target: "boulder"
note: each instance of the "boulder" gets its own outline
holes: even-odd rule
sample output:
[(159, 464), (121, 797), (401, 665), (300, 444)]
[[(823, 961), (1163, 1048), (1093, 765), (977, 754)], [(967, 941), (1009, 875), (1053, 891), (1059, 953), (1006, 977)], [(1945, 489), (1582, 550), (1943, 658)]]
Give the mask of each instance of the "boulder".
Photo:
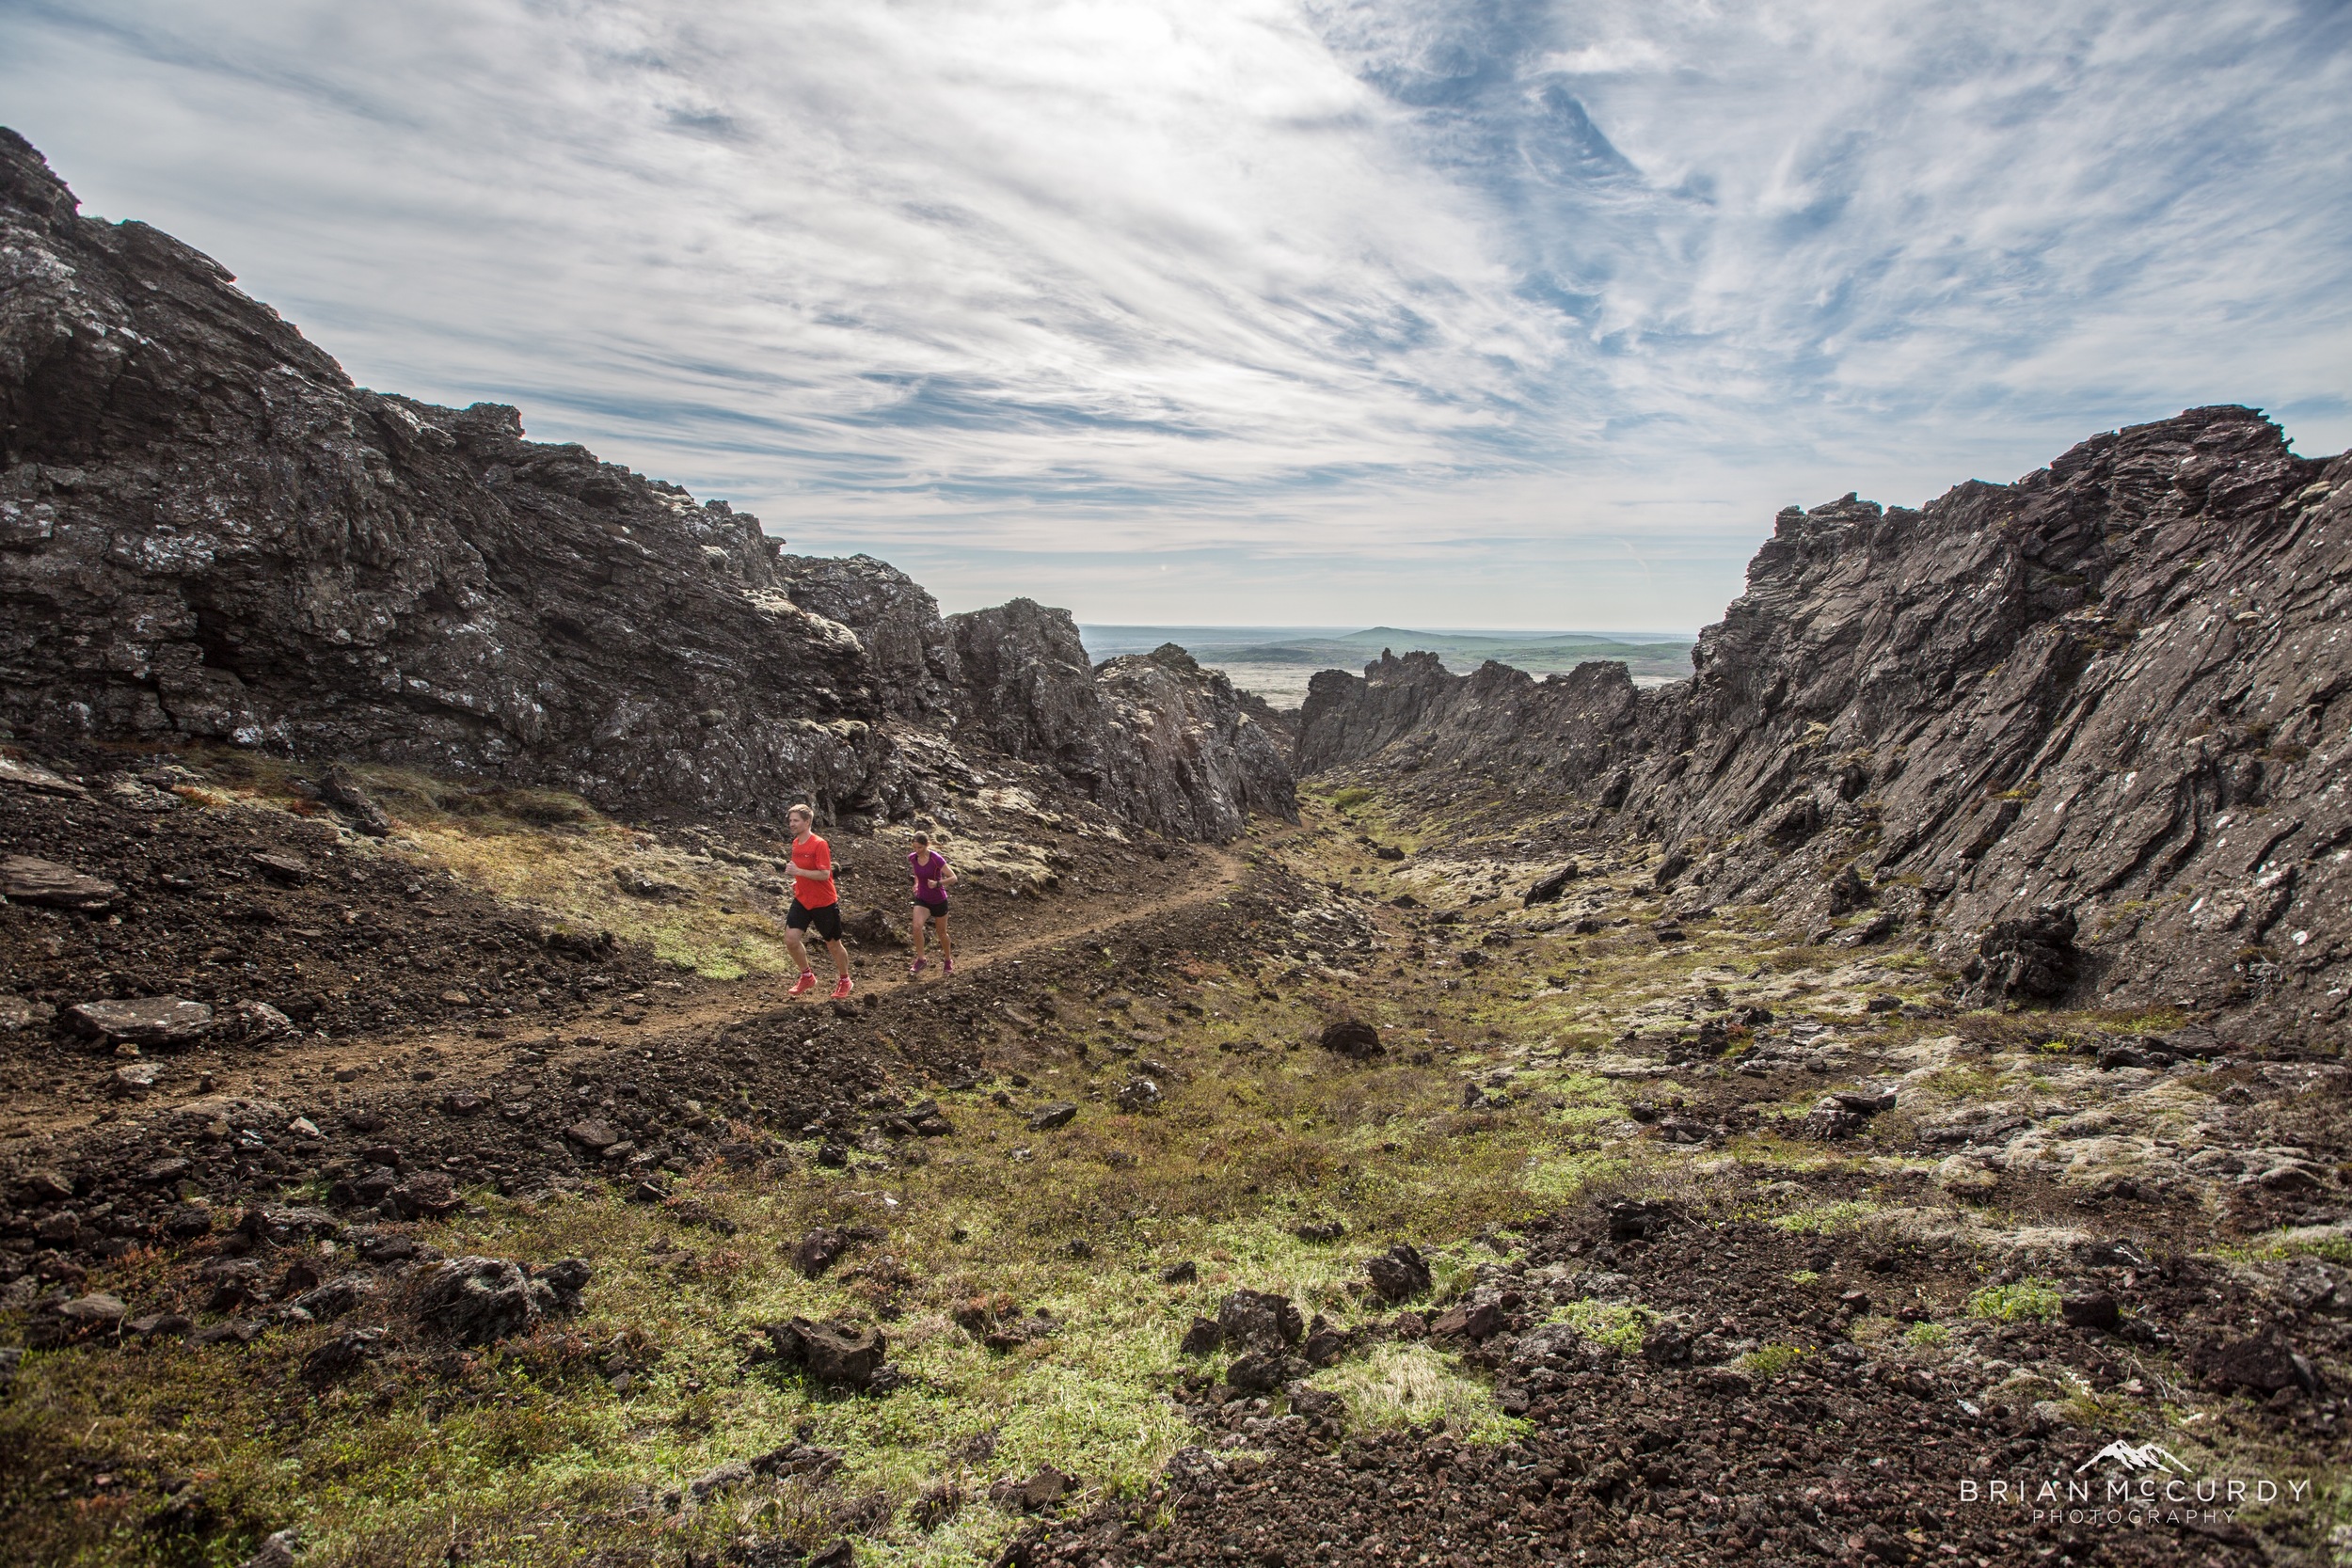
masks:
[(1427, 1264), (1418, 1250), (1407, 1243), (1400, 1243), (1368, 1260), (1366, 1268), (1373, 1286), (1384, 1300), (1393, 1303), (1411, 1299), (1429, 1291), (1432, 1286), (1432, 1275)]
[(1269, 1393), (1305, 1374), (1308, 1369), (1301, 1359), (1276, 1351), (1253, 1350), (1235, 1358), (1226, 1369), (1225, 1380), (1229, 1386), (1245, 1392)]
[(765, 1327), (776, 1361), (803, 1370), (812, 1381), (826, 1386), (863, 1391), (873, 1384), (885, 1364), (886, 1339), (878, 1328), (839, 1321), (819, 1323), (798, 1317)]
[(2073, 982), (2077, 958), (2075, 946), (2076, 921), (2070, 908), (2043, 904), (2024, 917), (1994, 922), (1981, 935), (1969, 988), (1963, 1005), (1979, 1006), (2010, 999), (2051, 1000), (2062, 995)]
[(1306, 1326), (1297, 1307), (1284, 1295), (1244, 1289), (1232, 1292), (1221, 1305), (1216, 1319), (1225, 1348), (1240, 1351), (1280, 1352), (1300, 1341)]
[(126, 1044), (161, 1049), (187, 1044), (204, 1037), (214, 1027), (214, 1010), (204, 1004), (170, 995), (124, 1001), (92, 1001), (67, 1008), (66, 1020), (74, 1032), (108, 1044)]
[(2071, 1326), (2113, 1333), (2120, 1324), (2120, 1309), (2114, 1296), (2103, 1291), (2065, 1296), (2060, 1303), (2061, 1319)]
[(588, 1153), (598, 1155), (623, 1140), (621, 1133), (609, 1123), (597, 1118), (588, 1118), (572, 1124), (564, 1130), (564, 1137)]
[(329, 768), (319, 784), (320, 797), (326, 803), (350, 819), (358, 832), (368, 836), (381, 838), (389, 836), (392, 830), (392, 822), (358, 775), (345, 766), (338, 764)]
[(1672, 1207), (1659, 1199), (1613, 1198), (1600, 1203), (1611, 1240), (1619, 1242), (1641, 1239), (1662, 1233), (1674, 1221)]
[(318, 1388), (344, 1381), (387, 1348), (387, 1331), (379, 1327), (344, 1331), (310, 1352), (301, 1362), (301, 1374), (305, 1382)]
[(1223, 1347), (1223, 1330), (1216, 1320), (1195, 1316), (1179, 1346), (1181, 1354), (1197, 1357), (1214, 1354)]
[(2292, 1387), (2315, 1395), (2325, 1385), (2313, 1363), (2275, 1335), (2225, 1342), (2209, 1347), (2193, 1361), (2203, 1383), (2217, 1391), (2243, 1390), (2266, 1396)]
[(120, 890), (116, 883), (87, 876), (60, 863), (24, 855), (0, 856), (0, 896), (10, 902), (61, 909), (85, 913), (103, 912), (120, 900)]
[(1556, 902), (1562, 897), (1570, 882), (1581, 875), (1578, 863), (1572, 859), (1561, 868), (1540, 879), (1529, 887), (1522, 898), (1522, 907), (1532, 907), (1542, 903)]
[(1355, 1018), (1332, 1021), (1321, 1032), (1319, 1043), (1323, 1049), (1355, 1060), (1362, 1060), (1380, 1054), (1383, 1048), (1376, 1026)]
[(296, 1530), (290, 1528), (278, 1531), (267, 1537), (254, 1555), (246, 1560), (241, 1568), (295, 1568), (299, 1539)]
[(164, 1071), (160, 1065), (150, 1062), (136, 1062), (117, 1069), (108, 1085), (109, 1093), (119, 1098), (139, 1098), (152, 1092), (161, 1081)]
[(805, 1278), (814, 1279), (824, 1274), (848, 1247), (850, 1243), (845, 1233), (837, 1227), (820, 1227), (808, 1231), (793, 1248), (790, 1259), (794, 1268)]
[(1481, 1341), (1500, 1331), (1503, 1324), (1503, 1315), (1499, 1306), (1492, 1303), (1474, 1303), (1463, 1302), (1450, 1307), (1429, 1322), (1428, 1332), (1432, 1338), (1454, 1338)]
[(1025, 1125), (1029, 1131), (1038, 1132), (1058, 1129), (1069, 1124), (1077, 1116), (1078, 1108), (1074, 1103), (1065, 1101), (1050, 1103), (1035, 1111), (1026, 1118)]
[(552, 1289), (531, 1279), (522, 1265), (513, 1261), (471, 1255), (446, 1261), (431, 1275), (420, 1296), (420, 1316), (433, 1328), (471, 1344), (486, 1344), (532, 1330), (555, 1304)]
[(299, 886), (310, 880), (313, 875), (311, 864), (299, 857), (276, 851), (259, 851), (249, 856), (248, 861), (254, 869), (267, 880), (287, 887)]

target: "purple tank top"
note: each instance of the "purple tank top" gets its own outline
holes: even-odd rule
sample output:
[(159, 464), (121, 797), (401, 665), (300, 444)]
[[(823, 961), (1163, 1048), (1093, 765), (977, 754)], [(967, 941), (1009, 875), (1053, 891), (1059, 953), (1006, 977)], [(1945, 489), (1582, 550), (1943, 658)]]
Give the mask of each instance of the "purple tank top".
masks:
[(937, 903), (945, 900), (943, 877), (946, 869), (946, 859), (935, 850), (912, 852), (908, 858), (913, 868), (915, 881), (914, 900), (925, 903)]

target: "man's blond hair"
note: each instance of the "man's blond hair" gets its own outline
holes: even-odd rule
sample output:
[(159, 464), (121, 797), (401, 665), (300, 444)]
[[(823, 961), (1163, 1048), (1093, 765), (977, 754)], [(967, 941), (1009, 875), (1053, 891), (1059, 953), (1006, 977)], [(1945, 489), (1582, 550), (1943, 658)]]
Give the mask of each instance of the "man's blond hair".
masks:
[(799, 816), (807, 817), (813, 823), (815, 814), (812, 807), (805, 803), (796, 803), (788, 808), (787, 816)]

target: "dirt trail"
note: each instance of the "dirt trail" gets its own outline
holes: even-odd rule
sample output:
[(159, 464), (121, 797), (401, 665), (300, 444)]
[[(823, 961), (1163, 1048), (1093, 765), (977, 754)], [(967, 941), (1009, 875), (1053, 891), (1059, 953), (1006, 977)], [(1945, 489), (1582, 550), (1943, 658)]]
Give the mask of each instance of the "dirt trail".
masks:
[[(389, 1059), (432, 1051), (435, 1076), (463, 1083), (470, 1067), (501, 1063), (516, 1049), (549, 1034), (594, 1035), (609, 1048), (632, 1042), (667, 1042), (678, 1035), (774, 1015), (782, 1008), (829, 1008), (821, 991), (797, 1000), (787, 994), (794, 976), (778, 974), (718, 983), (719, 990), (666, 1004), (650, 995), (629, 1006), (644, 1008), (644, 1017), (583, 1017), (539, 1026), (518, 1020), (500, 1036), (485, 1037), (474, 1029), (434, 1028), (309, 1044), (224, 1066), (210, 1089), (160, 1094), (144, 1107), (151, 1114), (173, 1101), (221, 1094), (271, 1096), (295, 1085), (295, 1074), (306, 1074), (305, 1090), (340, 1069), (374, 1069)], [(1211, 902), (1240, 883), (1248, 868), (1239, 847), (1201, 846), (1196, 851), (1214, 882), (1189, 876), (1176, 891), (1117, 906), (1117, 919), (1100, 919), (1106, 901), (1099, 896), (1075, 898), (1050, 925), (1024, 924), (1016, 940), (958, 938), (959, 969), (954, 976), (907, 977), (896, 951), (852, 958), (859, 995), (879, 1001), (914, 989), (971, 984), (1001, 965), (1086, 934), (1118, 932)], [(26, 1114), (21, 1134), (59, 1133), (94, 1124), (86, 1107)], [(1258, 841), (1261, 847), (1275, 848), (1295, 834), (1287, 829)]]

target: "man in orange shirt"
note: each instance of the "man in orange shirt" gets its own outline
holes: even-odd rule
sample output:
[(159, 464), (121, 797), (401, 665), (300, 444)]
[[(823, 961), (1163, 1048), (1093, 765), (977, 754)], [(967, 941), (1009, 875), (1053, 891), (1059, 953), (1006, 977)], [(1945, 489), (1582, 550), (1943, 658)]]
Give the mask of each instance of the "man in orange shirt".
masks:
[(824, 942), (837, 977), (830, 998), (836, 1001), (849, 997), (852, 989), (846, 949), (841, 940), (842, 926), (829, 845), (813, 832), (813, 809), (806, 804), (794, 804), (788, 814), (793, 837), (790, 863), (794, 895), (787, 917), (787, 942), (801, 971), (789, 993), (795, 997), (810, 991), (818, 984), (806, 952), (804, 932), (813, 926)]

